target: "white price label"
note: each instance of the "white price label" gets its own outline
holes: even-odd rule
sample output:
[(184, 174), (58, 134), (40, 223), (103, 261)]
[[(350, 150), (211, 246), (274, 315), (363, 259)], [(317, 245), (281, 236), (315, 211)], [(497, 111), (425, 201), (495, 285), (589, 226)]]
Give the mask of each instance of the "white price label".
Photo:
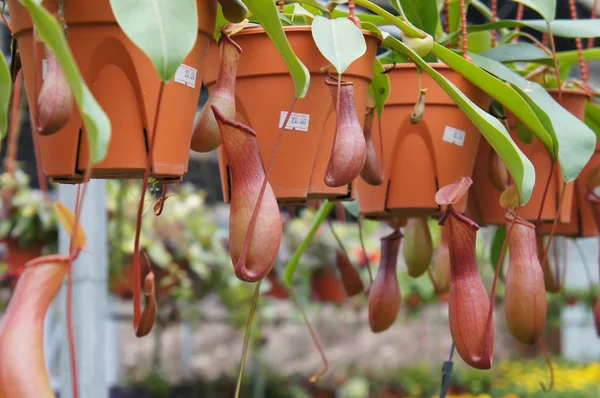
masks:
[(466, 132), (446, 125), (443, 136), (443, 140), (446, 142), (452, 143), (462, 147), (464, 144), (466, 136)]
[(42, 62), (42, 78), (44, 81), (46, 77), (48, 72), (48, 63), (46, 59), (43, 59)]
[[(292, 112), (292, 113), (287, 123), (285, 128), (289, 130), (308, 131), (309, 128), (310, 116), (309, 114), (305, 114)], [(281, 111), (279, 123), (279, 128), (281, 128), (287, 116), (288, 112), (284, 111)]]
[(194, 68), (184, 64), (181, 64), (177, 70), (173, 81), (189, 86), (187, 87), (195, 88), (196, 82), (197, 70)]

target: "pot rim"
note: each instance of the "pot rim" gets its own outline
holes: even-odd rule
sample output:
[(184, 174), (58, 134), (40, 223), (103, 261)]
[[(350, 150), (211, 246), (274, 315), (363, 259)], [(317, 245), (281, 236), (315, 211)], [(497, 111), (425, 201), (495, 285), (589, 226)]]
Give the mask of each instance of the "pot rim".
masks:
[[(566, 88), (561, 90), (563, 94), (567, 94), (568, 95), (586, 97), (586, 99), (589, 95), (587, 92), (581, 89), (577, 88)], [(546, 88), (547, 93), (557, 93), (560, 91), (556, 88)]]
[[(256, 34), (261, 34), (266, 33), (265, 29), (260, 25), (251, 25), (246, 27), (232, 36), (233, 37)], [(286, 32), (290, 31), (291, 32), (301, 31), (302, 32), (307, 31), (311, 31), (311, 25), (294, 25), (292, 26), (283, 26), (283, 30)], [(372, 37), (377, 39), (380, 45), (382, 41), (380, 37), (376, 34), (374, 32), (363, 29), (360, 29), (364, 36)]]
[[(393, 69), (417, 69), (417, 65), (411, 62), (410, 62), (405, 63), (387, 64), (383, 64), (383, 66), (386, 70), (393, 67)], [(450, 70), (451, 68), (446, 63), (440, 62), (430, 62), (432, 63), (428, 63), (428, 65), (435, 69), (441, 69)]]

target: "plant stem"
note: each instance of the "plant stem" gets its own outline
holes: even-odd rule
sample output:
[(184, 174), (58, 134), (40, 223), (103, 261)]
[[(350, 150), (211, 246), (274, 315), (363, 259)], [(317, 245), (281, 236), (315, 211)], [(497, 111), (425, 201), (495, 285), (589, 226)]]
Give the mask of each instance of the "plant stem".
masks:
[(565, 197), (566, 187), (566, 183), (567, 182), (563, 183), (562, 192), (559, 201), (558, 205), (557, 212), (558, 213), (554, 220), (553, 224), (548, 240), (547, 245), (544, 251), (544, 255), (543, 260), (540, 264), (545, 264), (547, 260), (549, 249), (556, 231), (556, 229), (564, 197)]
[(549, 188), (556, 166), (556, 161), (553, 161), (552, 164), (550, 172), (547, 179), (543, 194), (542, 199), (538, 213), (538, 215), (535, 226), (536, 226), (536, 231), (538, 231), (540, 226), (542, 214)]
[(309, 381), (314, 383), (316, 380), (327, 372), (329, 368), (328, 361), (316, 333), (312, 327), (310, 322), (297, 296), (294, 288), (290, 287), (289, 291), (292, 298), (303, 318), (304, 322), (308, 329), (312, 339), (322, 359), (323, 363), (323, 369), (317, 372), (310, 377)]
[(252, 300), (250, 312), (247, 323), (246, 328), (245, 334), (242, 354), (240, 368), (238, 376), (236, 389), (235, 398), (239, 397), (243, 375), (247, 354), (253, 321), (256, 310), (258, 300), (260, 291), (261, 279), (256, 284)]
[[(134, 298), (134, 329), (138, 328), (141, 315), (141, 285), (140, 246), (141, 225), (144, 206), (145, 197), (152, 166), (154, 145), (156, 141), (156, 134), (158, 127), (159, 116), (165, 83), (161, 82), (159, 87), (158, 98), (155, 113), (154, 122), (150, 139), (150, 146), (144, 173), (141, 195), (138, 207), (134, 245), (134, 284), (133, 288)], [(150, 262), (148, 265), (151, 271)]]
[(371, 11), (387, 20), (397, 27), (405, 34), (409, 37), (414, 38), (423, 38), (427, 37), (426, 34), (408, 23), (403, 21), (397, 17), (380, 7), (373, 3), (369, 0), (355, 0), (355, 3)]
[(285, 268), (284, 275), (284, 282), (288, 288), (291, 288), (293, 283), (293, 277), (296, 269), (299, 264), (300, 258), (311, 242), (323, 221), (324, 221), (335, 207), (335, 203), (327, 200), (324, 200), (314, 218), (313, 223), (306, 237), (295, 252)]
[(369, 258), (364, 241), (362, 223), (361, 219), (363, 215), (359, 214), (357, 218), (358, 229), (359, 233), (359, 237), (363, 252), (365, 256), (366, 265), (370, 281), (370, 285), (374, 284), (373, 283), (373, 277)]
[(557, 81), (558, 87), (558, 97), (559, 103), (562, 99), (562, 86), (556, 51), (555, 42), (550, 22), (547, 23), (548, 31), (548, 36), (551, 48), (553, 62), (554, 62), (555, 73)]

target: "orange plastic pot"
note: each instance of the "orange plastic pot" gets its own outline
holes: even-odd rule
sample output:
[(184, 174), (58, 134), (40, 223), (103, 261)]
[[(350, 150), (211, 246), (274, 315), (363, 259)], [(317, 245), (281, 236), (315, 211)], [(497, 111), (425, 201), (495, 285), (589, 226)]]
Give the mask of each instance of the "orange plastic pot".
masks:
[[(389, 74), (391, 81), (391, 94), (385, 106), (382, 121), (385, 179), (380, 186), (372, 186), (359, 178), (357, 185), (360, 211), (366, 218), (383, 219), (393, 216), (414, 216), (433, 215), (441, 210), (434, 200), (436, 191), (443, 186), (454, 182), (461, 176), (471, 177), (480, 139), (480, 132), (440, 86), (427, 74), (422, 74), (422, 87), (428, 89), (424, 116), (418, 124), (410, 124), (410, 118), (418, 98), (418, 72), (414, 64), (398, 64)], [(489, 102), (489, 96), (444, 64), (431, 64), (435, 69), (446, 77), (474, 102), (485, 109)], [(372, 136), (377, 153), (381, 157), (378, 119), (374, 120)], [(457, 210), (464, 212), (467, 203), (466, 197), (456, 205)]]
[(10, 269), (22, 267), (29, 261), (41, 256), (42, 244), (38, 244), (31, 247), (21, 247), (16, 239), (8, 239), (1, 242), (3, 254), (0, 258), (0, 263), (4, 263), (8, 265)]
[[(294, 120), (288, 124), (278, 148), (269, 180), (279, 203), (304, 203), (308, 200), (326, 198), (332, 200), (349, 199), (353, 197), (353, 183), (332, 189), (323, 182), (335, 132), (336, 118), (333, 102), (321, 68), (329, 64), (316, 47), (309, 26), (286, 26), (284, 30), (295, 53), (310, 71), (311, 77), (310, 85), (305, 97), (297, 101), (293, 111)], [(242, 47), (236, 81), (236, 120), (249, 126), (256, 132), (263, 163), (267, 165), (282, 123), (294, 99), (294, 85), (286, 65), (262, 27), (250, 27), (231, 37)], [(366, 53), (352, 64), (342, 77), (354, 83), (356, 109), (363, 124), (368, 98), (368, 88), (372, 79), (375, 55), (380, 39), (370, 32), (364, 31), (367, 47)], [(224, 200), (230, 202), (230, 178), (228, 170), (229, 162), (221, 146), (218, 151)], [(217, 63), (212, 63), (213, 67), (205, 83), (210, 92), (215, 87)]]
[[(487, 175), (487, 167), (493, 150), (487, 142), (482, 141), (478, 154), (473, 178), (474, 182), (469, 202), (469, 216), (481, 225), (504, 225), (506, 210), (500, 206), (499, 201), (501, 192), (494, 188)], [(552, 168), (552, 159), (544, 144), (535, 136), (530, 144), (526, 144), (519, 140), (516, 132), (514, 115), (509, 112), (508, 117), (511, 136), (520, 149), (530, 160), (535, 168), (536, 176), (536, 182), (529, 202), (519, 209), (519, 216), (531, 222), (536, 222), (543, 199), (545, 187)], [(548, 190), (541, 216), (541, 222), (553, 222), (558, 215), (560, 223), (570, 223), (574, 190), (574, 184), (570, 183), (566, 185), (563, 203), (559, 212), (558, 206), (563, 187), (563, 179), (559, 164), (557, 162)], [(585, 104), (588, 98), (585, 92), (578, 90), (564, 90), (560, 104), (583, 121), (585, 112)], [(557, 90), (548, 90), (551, 95), (558, 101)]]
[[(586, 198), (588, 192), (587, 181), (588, 176), (596, 169), (600, 166), (600, 151), (597, 146), (596, 151), (577, 179), (574, 184), (574, 198), (572, 202), (570, 222), (557, 224), (555, 234), (564, 236), (577, 237), (593, 237), (598, 236), (598, 231), (590, 205)], [(553, 226), (551, 222), (540, 226), (540, 232), (544, 234), (550, 234)]]
[[(150, 59), (128, 39), (116, 21), (108, 0), (77, 0), (66, 2), (64, 13), (68, 27), (68, 42), (84, 80), (111, 120), (112, 136), (106, 159), (93, 167), (92, 178), (142, 178), (146, 164), (151, 130), (152, 131), (161, 81)], [(174, 80), (165, 86), (156, 134), (156, 141), (151, 169), (153, 177), (163, 182), (179, 181), (187, 169), (192, 130), (209, 48), (216, 24), (217, 0), (198, 0), (199, 33), (197, 41), (180, 68)], [(64, 183), (80, 183), (89, 161), (88, 145), (80, 114), (75, 108), (71, 118), (63, 129), (50, 136), (37, 135), (44, 173), (54, 181)], [(27, 11), (17, 0), (9, 0), (12, 27), (19, 46), (30, 108), (35, 113), (38, 92), (42, 85), (44, 47), (41, 42), (36, 43), (38, 59), (34, 60), (32, 23)], [(43, 5), (54, 13), (58, 8), (58, 0), (45, 0)]]

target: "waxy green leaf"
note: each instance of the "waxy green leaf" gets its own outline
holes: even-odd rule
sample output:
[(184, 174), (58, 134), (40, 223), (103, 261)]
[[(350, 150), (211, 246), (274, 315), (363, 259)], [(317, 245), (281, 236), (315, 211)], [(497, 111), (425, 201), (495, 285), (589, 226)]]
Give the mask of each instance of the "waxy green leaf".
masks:
[(3, 54), (0, 54), (0, 149), (2, 139), (6, 136), (8, 128), (8, 118), (12, 86), (12, 80), (9, 68)]
[(173, 79), (177, 70), (185, 58), (192, 49), (197, 39), (198, 29), (197, 6), (195, 0), (110, 0), (111, 7), (118, 23), (124, 32), (152, 61), (162, 81), (167, 82)]
[[(585, 19), (571, 20), (562, 19), (555, 20), (550, 23), (553, 35), (558, 37), (573, 38), (581, 37), (579, 38), (600, 37), (600, 19)], [(543, 33), (548, 33), (548, 23), (544, 20), (524, 20), (520, 21), (514, 20), (503, 20), (496, 22), (468, 26), (468, 32), (473, 32), (507, 28), (524, 27), (528, 27)], [(451, 34), (440, 43), (442, 43), (455, 37), (461, 33), (459, 29), (454, 29)]]
[(111, 126), (109, 118), (100, 106), (88, 88), (83, 79), (65, 38), (62, 25), (58, 22), (54, 16), (35, 0), (19, 0), (27, 9), (37, 30), (39, 36), (54, 53), (64, 73), (84, 123), (84, 129), (89, 141), (92, 164), (102, 161), (106, 155), (111, 135)]
[(312, 27), (312, 32), (313, 38), (319, 50), (322, 54), (336, 69), (339, 74), (343, 74), (352, 63), (366, 53), (366, 42), (362, 32), (353, 22), (346, 18), (327, 19), (318, 15), (313, 22)]
[(294, 84), (296, 98), (302, 98), (306, 95), (310, 82), (310, 73), (306, 67), (295, 54), (286, 36), (281, 23), (278, 9), (274, 1), (270, 0), (242, 0), (246, 5), (253, 15), (265, 30), (287, 65)]
[[(505, 162), (509, 171), (519, 190), (523, 205), (529, 201), (535, 181), (535, 169), (529, 160), (516, 145), (503, 125), (495, 118), (480, 108), (467, 97), (453, 84), (424, 61), (413, 51), (394, 37), (385, 35), (384, 46), (401, 52), (412, 60), (416, 65), (420, 67), (434, 79), (468, 117), (484, 136), (490, 144)], [(499, 81), (499, 84), (507, 85)], [(472, 65), (474, 69), (478, 68)]]
[(551, 65), (553, 62), (551, 57), (545, 51), (534, 45), (529, 43), (516, 43), (514, 44), (509, 44), (499, 45), (484, 52), (481, 55), (499, 62), (531, 61), (538, 62), (541, 60), (547, 60), (550, 62), (544, 61), (543, 63)]
[[(573, 181), (577, 177), (592, 155), (596, 144), (596, 137), (592, 130), (553, 99), (551, 95), (539, 84), (529, 81), (498, 62), (475, 54), (471, 54), (473, 62), (490, 73), (512, 84), (536, 111), (537, 115), (545, 114), (552, 126), (546, 130), (551, 134), (554, 145), (554, 156), (559, 160), (564, 180), (568, 182)], [(532, 131), (539, 137), (536, 131)]]
[(379, 60), (375, 59), (373, 78), (369, 87), (369, 94), (374, 104), (376, 110), (379, 117), (382, 117), (385, 104), (390, 94), (391, 88), (390, 79), (384, 68)]
[(600, 105), (589, 101), (586, 105), (585, 120), (586, 125), (596, 133), (597, 139), (600, 139)]
[(556, 0), (514, 0), (514, 2), (518, 2), (534, 10), (540, 14), (546, 21), (550, 22), (555, 19), (556, 11)]
[[(538, 116), (527, 102), (516, 90), (458, 54), (436, 43), (433, 49), (433, 54), (443, 61), (461, 75), (494, 98), (506, 108), (512, 112), (528, 126), (544, 143), (552, 151), (552, 140)], [(469, 54), (475, 57), (476, 54)]]
[(399, 2), (408, 20), (416, 27), (434, 37), (435, 35), (439, 19), (436, 0), (392, 0), (391, 3), (398, 11), (397, 2)]

